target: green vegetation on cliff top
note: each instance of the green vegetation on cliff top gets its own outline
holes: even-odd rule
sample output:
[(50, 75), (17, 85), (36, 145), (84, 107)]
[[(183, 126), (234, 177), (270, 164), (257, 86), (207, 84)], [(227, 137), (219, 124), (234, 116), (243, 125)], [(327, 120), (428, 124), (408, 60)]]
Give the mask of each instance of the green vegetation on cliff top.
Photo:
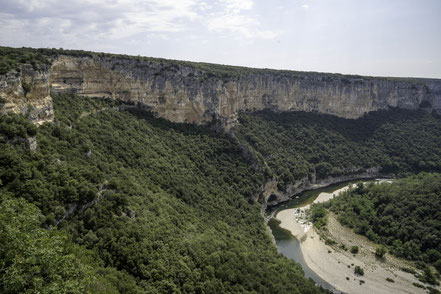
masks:
[(349, 75), (334, 73), (326, 73), (285, 70), (266, 69), (227, 65), (202, 62), (196, 62), (139, 56), (133, 56), (122, 54), (116, 54), (78, 50), (68, 50), (61, 48), (26, 48), (28, 47), (17, 48), (0, 46), (0, 74), (4, 74), (13, 69), (20, 70), (20, 64), (31, 64), (35, 69), (42, 65), (51, 65), (51, 58), (63, 55), (79, 57), (102, 58), (126, 60), (134, 60), (140, 62), (148, 62), (161, 64), (173, 70), (178, 66), (193, 68), (200, 71), (205, 79), (212, 78), (227, 80), (251, 74), (261, 74), (272, 75), (280, 79), (287, 78), (309, 78), (320, 77), (321, 82), (334, 80), (349, 84), (353, 80), (357, 80), (368, 79), (366, 80), (379, 79), (420, 84), (422, 79), (412, 78), (384, 77), (378, 77), (354, 75)]

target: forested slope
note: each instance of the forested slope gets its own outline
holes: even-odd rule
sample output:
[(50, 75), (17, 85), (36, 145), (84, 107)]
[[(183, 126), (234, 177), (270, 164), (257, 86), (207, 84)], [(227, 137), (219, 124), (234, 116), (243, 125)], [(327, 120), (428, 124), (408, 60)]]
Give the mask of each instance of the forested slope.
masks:
[(319, 179), (331, 176), (335, 177), (360, 171), (373, 167), (379, 167), (384, 174), (399, 175), (409, 172), (430, 171), (441, 171), (441, 120), (436, 116), (420, 111), (412, 111), (400, 109), (392, 109), (388, 111), (372, 112), (359, 119), (344, 119), (328, 115), (303, 112), (290, 112), (276, 113), (269, 111), (262, 111), (248, 114), (244, 113), (240, 116), (241, 126), (234, 131), (241, 144), (248, 146), (265, 169), (266, 175), (279, 181), (279, 189), (284, 190), (286, 185), (302, 178), (314, 175)]
[[(438, 281), (441, 273), (441, 173), (422, 173), (397, 180), (392, 183), (372, 184), (367, 185), (360, 183), (354, 188), (342, 193), (327, 203), (312, 206), (310, 214), (314, 222), (321, 226), (326, 225), (326, 219), (327, 209), (335, 213), (340, 223), (354, 229), (356, 233), (364, 235), (374, 242), (386, 245), (377, 249), (381, 257), (386, 252), (411, 260), (416, 261), (417, 267), (424, 270), (422, 275), (416, 275), (420, 280), (427, 283), (440, 285)], [(435, 275), (430, 267), (431, 263), (439, 272)]]
[[(68, 293), (94, 292), (111, 293), (230, 293), (237, 292), (278, 293), (320, 293), (311, 280), (306, 280), (300, 267), (295, 263), (279, 255), (268, 234), (261, 216), (261, 205), (248, 200), (258, 191), (263, 179), (263, 174), (254, 170), (241, 156), (240, 147), (231, 137), (192, 125), (178, 124), (155, 118), (145, 111), (134, 108), (120, 111), (118, 102), (69, 96), (54, 96), (56, 122), (36, 128), (20, 115), (0, 115), (0, 178), (2, 234), (0, 252), (2, 259), (0, 278), (0, 292), (7, 293), (27, 292)], [(44, 241), (36, 243), (43, 250), (28, 251), (22, 247), (13, 246), (9, 239), (19, 244), (22, 237), (26, 244), (38, 236)], [(37, 151), (30, 151), (25, 140), (35, 135), (38, 143)], [(47, 258), (53, 259), (60, 270), (49, 274)]]
[[(270, 293), (318, 293), (322, 291), (303, 277), (303, 272), (297, 264), (279, 255), (268, 234), (261, 215), (261, 204), (253, 202), (266, 178), (277, 178), (281, 186), (314, 173), (318, 178), (353, 172), (355, 168), (381, 167), (384, 172), (399, 174), (424, 170), (439, 171), (441, 166), (441, 128), (439, 119), (423, 112), (398, 110), (373, 113), (357, 120), (348, 120), (326, 115), (299, 112), (287, 113), (260, 112), (240, 115), (241, 124), (232, 135), (214, 132), (207, 127), (173, 123), (157, 118), (143, 109), (111, 100), (82, 98), (72, 95), (54, 96), (56, 121), (37, 128), (22, 115), (0, 115), (0, 181), (2, 230), (0, 292), (10, 293), (23, 292), (73, 293), (90, 292), (115, 293), (231, 293), (247, 292)], [(33, 251), (18, 245), (37, 240)], [(243, 144), (248, 146), (254, 157), (244, 156)], [(39, 146), (33, 151), (34, 135)], [(47, 272), (51, 260), (54, 271)]]
[(395, 255), (411, 259), (436, 262), (438, 258), (441, 266), (441, 174), (420, 173), (420, 174), (388, 183), (373, 185), (367, 185), (359, 184), (356, 189), (351, 190), (332, 200), (328, 205), (331, 211), (336, 213), (340, 222), (345, 225), (355, 229), (359, 233), (367, 236), (374, 241), (388, 245)]

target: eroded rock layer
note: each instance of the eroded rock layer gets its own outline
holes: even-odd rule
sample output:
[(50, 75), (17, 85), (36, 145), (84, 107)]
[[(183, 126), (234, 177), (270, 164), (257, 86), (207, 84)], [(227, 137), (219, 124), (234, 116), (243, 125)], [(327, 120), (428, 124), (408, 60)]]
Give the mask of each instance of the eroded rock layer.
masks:
[(12, 111), (18, 113), (29, 112), (33, 121), (38, 124), (53, 120), (53, 111), (51, 94), (62, 93), (72, 93), (92, 97), (107, 97), (141, 105), (149, 108), (159, 116), (174, 122), (205, 123), (215, 120), (227, 130), (236, 123), (239, 111), (254, 111), (268, 108), (277, 111), (290, 111), (299, 110), (326, 113), (346, 118), (357, 118), (368, 112), (393, 107), (412, 109), (424, 108), (430, 110), (441, 110), (441, 80), (427, 79), (400, 79), (346, 76), (334, 74), (265, 70), (246, 70), (239, 75), (219, 77), (189, 64), (185, 64), (133, 58), (60, 56), (53, 59), (51, 67), (43, 67), (37, 70), (25, 65), (19, 73), (14, 71), (0, 77), (0, 95), (4, 101), (3, 111)]

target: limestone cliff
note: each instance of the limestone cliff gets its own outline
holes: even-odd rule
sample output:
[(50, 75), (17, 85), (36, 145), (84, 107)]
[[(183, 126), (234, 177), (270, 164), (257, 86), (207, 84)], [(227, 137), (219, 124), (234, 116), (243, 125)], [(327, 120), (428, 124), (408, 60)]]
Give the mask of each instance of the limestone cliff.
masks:
[(333, 177), (330, 176), (322, 179), (317, 179), (315, 173), (310, 174), (310, 176), (296, 181), (286, 186), (286, 191), (282, 191), (278, 189), (277, 181), (273, 180), (267, 180), (261, 187), (262, 202), (265, 208), (268, 207), (275, 206), (290, 199), (295, 195), (307, 190), (312, 190), (326, 187), (333, 184), (360, 179), (368, 179), (383, 176), (388, 176), (392, 177), (394, 175), (386, 175), (381, 173), (381, 169), (378, 167), (366, 168), (368, 169), (358, 167), (347, 168), (345, 175)]
[(50, 69), (43, 67), (39, 70), (35, 70), (29, 65), (22, 65), (21, 72), (12, 71), (4, 75), (0, 75), (0, 96), (4, 102), (3, 108), (0, 106), (1, 112), (10, 112), (28, 114), (32, 121), (37, 124), (41, 124), (45, 122), (51, 122), (54, 118), (54, 114), (51, 95), (50, 97), (50, 83), (49, 79), (50, 73)]
[(108, 56), (78, 57), (61, 55), (53, 58), (51, 67), (42, 67), (37, 70), (24, 64), (20, 73), (13, 71), (0, 77), (0, 96), (6, 101), (3, 111), (12, 111), (17, 113), (30, 112), (31, 118), (38, 124), (53, 120), (53, 109), (50, 94), (63, 93), (72, 93), (92, 97), (108, 97), (142, 105), (149, 108), (159, 116), (174, 122), (205, 123), (215, 119), (222, 127), (228, 129), (235, 124), (240, 111), (253, 111), (268, 108), (277, 111), (303, 110), (326, 113), (348, 118), (357, 118), (368, 112), (393, 107), (417, 109), (421, 106), (428, 110), (441, 109), (441, 80), (376, 78), (333, 74), (267, 70), (247, 69), (236, 75), (228, 75), (220, 77), (191, 63)]

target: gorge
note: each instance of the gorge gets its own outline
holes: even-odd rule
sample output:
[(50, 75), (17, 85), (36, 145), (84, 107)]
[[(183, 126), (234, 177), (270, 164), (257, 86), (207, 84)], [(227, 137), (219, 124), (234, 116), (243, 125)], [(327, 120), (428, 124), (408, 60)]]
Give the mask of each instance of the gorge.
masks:
[[(279, 204), (298, 192), (346, 180), (383, 175), (401, 176), (410, 173), (441, 171), (441, 138), (439, 80), (365, 77), (249, 68), (78, 51), (1, 47), (2, 61), (0, 65), (0, 216), (6, 237), (0, 240), (4, 249), (1, 267), (8, 268), (7, 274), (0, 274), (0, 292), (15, 293), (35, 287), (41, 292), (61, 280), (57, 290), (75, 284), (76, 293), (144, 293), (148, 292), (171, 293), (327, 293), (305, 277), (299, 265), (279, 254), (268, 233), (262, 213), (265, 207)], [(50, 259), (33, 258), (47, 248), (56, 250)], [(23, 247), (30, 239), (35, 240), (35, 246)], [(75, 274), (58, 277), (59, 272)], [(44, 275), (43, 283), (33, 285)]]

